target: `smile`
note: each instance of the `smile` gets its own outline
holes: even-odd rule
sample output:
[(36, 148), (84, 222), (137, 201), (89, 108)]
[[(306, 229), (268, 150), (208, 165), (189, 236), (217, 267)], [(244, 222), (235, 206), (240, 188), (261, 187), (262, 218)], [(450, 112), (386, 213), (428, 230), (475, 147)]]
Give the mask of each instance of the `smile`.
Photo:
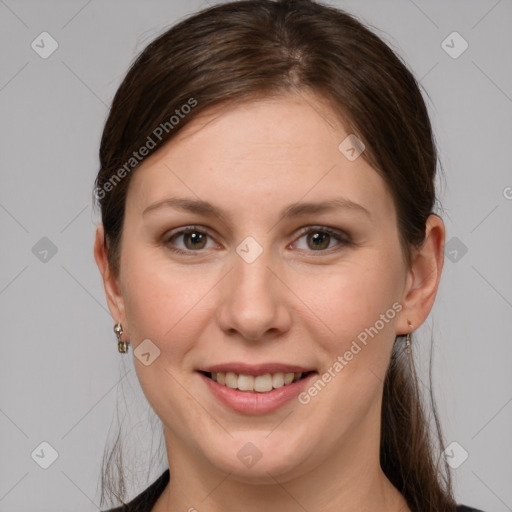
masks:
[(232, 372), (209, 372), (199, 371), (198, 374), (216, 401), (231, 410), (241, 414), (256, 415), (270, 413), (290, 402), (295, 398), (308, 386), (311, 379), (318, 375), (317, 371), (301, 372), (279, 372), (253, 376), (245, 374), (236, 374)]
[(282, 373), (284, 372), (268, 373), (257, 376), (242, 374), (237, 374), (233, 372), (203, 372), (206, 376), (221, 385), (233, 389), (246, 392), (259, 393), (268, 393), (274, 389), (278, 389), (291, 384), (300, 380), (313, 372), (294, 372)]

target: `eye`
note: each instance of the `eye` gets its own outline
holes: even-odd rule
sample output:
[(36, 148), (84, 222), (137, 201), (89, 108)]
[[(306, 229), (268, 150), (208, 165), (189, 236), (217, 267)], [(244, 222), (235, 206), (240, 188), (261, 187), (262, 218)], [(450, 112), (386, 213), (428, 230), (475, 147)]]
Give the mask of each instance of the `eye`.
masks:
[(306, 237), (306, 242), (307, 248), (313, 248), (313, 251), (328, 252), (323, 249), (333, 248), (329, 246), (333, 239), (339, 241), (338, 245), (344, 246), (345, 245), (350, 245), (351, 241), (347, 235), (340, 231), (318, 226), (319, 227), (311, 227), (302, 232), (302, 236), (298, 240)]
[[(164, 238), (163, 243), (172, 251), (176, 253), (189, 255), (193, 252), (199, 252), (203, 249), (207, 248), (207, 239), (212, 237), (206, 231), (195, 226), (190, 226), (173, 233)], [(332, 249), (331, 242), (334, 240), (338, 241), (338, 246), (346, 246), (351, 244), (350, 238), (341, 231), (336, 230), (326, 227), (309, 227), (301, 232), (301, 236), (294, 244), (306, 236), (306, 250), (312, 248), (312, 252), (331, 252), (324, 249)], [(183, 237), (184, 248), (177, 247), (175, 241), (181, 237)], [(303, 251), (304, 249), (299, 247)]]
[[(209, 237), (208, 233), (194, 226), (190, 226), (172, 234), (164, 238), (164, 244), (168, 245), (171, 251), (181, 254), (185, 254), (203, 249), (205, 248), (207, 238)], [(174, 240), (182, 236), (185, 245), (185, 249), (175, 247)]]

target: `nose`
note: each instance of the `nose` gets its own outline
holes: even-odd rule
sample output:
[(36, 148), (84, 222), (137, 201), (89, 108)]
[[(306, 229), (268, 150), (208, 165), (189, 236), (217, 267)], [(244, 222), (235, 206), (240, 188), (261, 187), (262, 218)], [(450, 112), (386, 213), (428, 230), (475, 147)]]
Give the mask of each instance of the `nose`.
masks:
[(233, 257), (233, 267), (223, 281), (222, 298), (217, 309), (217, 320), (222, 330), (232, 335), (236, 332), (244, 339), (251, 341), (257, 341), (277, 337), (287, 331), (291, 325), (291, 316), (288, 302), (292, 294), (285, 284), (286, 280), (282, 270), (272, 260), (270, 249), (265, 248), (258, 258), (250, 264), (236, 253)]

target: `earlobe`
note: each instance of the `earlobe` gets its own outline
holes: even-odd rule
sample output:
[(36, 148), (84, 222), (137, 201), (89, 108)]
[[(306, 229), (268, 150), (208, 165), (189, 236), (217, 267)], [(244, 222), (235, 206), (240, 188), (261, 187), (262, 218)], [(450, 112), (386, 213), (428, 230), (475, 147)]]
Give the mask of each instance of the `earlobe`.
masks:
[(104, 229), (102, 224), (99, 224), (96, 231), (96, 235), (94, 247), (94, 257), (99, 270), (102, 277), (108, 306), (114, 322), (125, 322), (124, 307), (124, 302), (120, 290), (118, 279), (113, 273), (108, 261), (108, 254), (104, 242)]
[(437, 292), (444, 262), (444, 252), (445, 230), (444, 223), (439, 216), (432, 214), (426, 221), (426, 235), (423, 245), (413, 253), (413, 260), (407, 278), (404, 293), (403, 307), (401, 321), (397, 323), (397, 334), (405, 334), (411, 330), (407, 324), (406, 318), (417, 329), (427, 318), (432, 308)]

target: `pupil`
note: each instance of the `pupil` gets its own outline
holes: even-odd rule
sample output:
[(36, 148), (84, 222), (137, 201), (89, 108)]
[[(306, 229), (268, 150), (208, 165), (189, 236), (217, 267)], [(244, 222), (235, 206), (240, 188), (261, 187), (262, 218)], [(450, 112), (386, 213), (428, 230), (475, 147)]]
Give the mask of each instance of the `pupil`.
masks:
[(187, 233), (186, 236), (187, 239), (191, 239), (192, 240), (192, 244), (195, 244), (200, 243), (203, 236), (201, 233), (195, 232), (191, 232), (193, 233)]
[[(325, 233), (316, 233), (312, 235), (313, 240), (316, 242), (323, 237), (325, 242), (326, 239), (327, 240), (330, 235), (329, 235)], [(328, 241), (326, 245), (325, 243), (320, 246), (318, 245), (314, 246), (317, 248), (324, 248), (328, 246)]]
[[(328, 247), (328, 241), (329, 235), (325, 233), (320, 233), (318, 232), (311, 235), (309, 235), (309, 239), (313, 241), (316, 249), (320, 248), (320, 249)], [(199, 244), (202, 242), (203, 234), (196, 232), (186, 233), (186, 238), (191, 240), (192, 245)], [(323, 238), (324, 243), (321, 242)], [(320, 244), (317, 243), (320, 241)]]

